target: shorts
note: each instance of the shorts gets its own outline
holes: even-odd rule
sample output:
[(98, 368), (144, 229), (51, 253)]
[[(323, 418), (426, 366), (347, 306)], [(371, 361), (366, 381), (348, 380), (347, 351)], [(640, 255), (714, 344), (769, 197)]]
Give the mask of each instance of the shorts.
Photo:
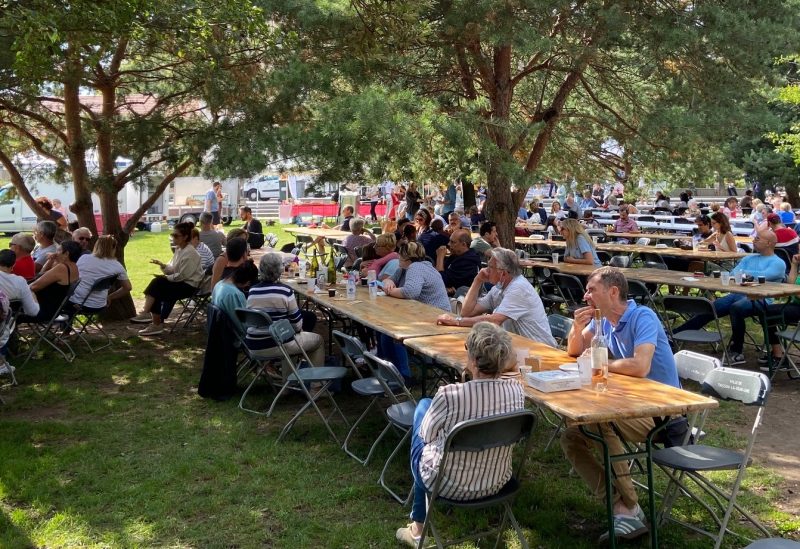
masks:
[(220, 223), (220, 212), (218, 211), (213, 211), (212, 213), (211, 211), (212, 217), (212, 224), (215, 225), (219, 225)]

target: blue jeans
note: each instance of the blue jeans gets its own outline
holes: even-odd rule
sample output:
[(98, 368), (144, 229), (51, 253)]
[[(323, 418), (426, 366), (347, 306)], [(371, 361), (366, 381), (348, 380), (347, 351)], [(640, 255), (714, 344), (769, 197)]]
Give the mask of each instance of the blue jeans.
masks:
[(378, 356), (388, 361), (393, 363), (400, 373), (407, 381), (411, 378), (411, 374), (408, 362), (408, 355), (405, 346), (400, 342), (393, 340), (390, 336), (381, 333), (378, 342)]
[[(746, 319), (754, 314), (755, 310), (753, 302), (744, 295), (736, 294), (729, 294), (714, 301), (714, 308), (718, 317), (730, 316), (732, 331), (730, 343), (730, 348), (733, 352), (742, 353), (743, 344), (746, 327)], [(673, 331), (676, 333), (686, 330), (699, 330), (715, 318), (710, 314), (696, 315)]]
[(419, 401), (416, 408), (413, 422), (410, 453), (410, 459), (411, 471), (414, 482), (412, 505), (410, 517), (414, 522), (424, 523), (426, 516), (426, 496), (427, 490), (419, 472), (419, 466), (425, 445), (425, 443), (419, 435), (419, 430), (424, 417), (430, 407), (432, 400), (428, 397)]

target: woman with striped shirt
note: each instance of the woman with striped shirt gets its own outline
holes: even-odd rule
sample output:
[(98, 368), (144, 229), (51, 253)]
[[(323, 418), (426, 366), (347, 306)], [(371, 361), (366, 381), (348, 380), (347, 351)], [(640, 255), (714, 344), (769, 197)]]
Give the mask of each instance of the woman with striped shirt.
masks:
[(480, 322), (474, 325), (466, 340), (467, 356), (466, 372), (471, 375), (472, 381), (441, 386), (433, 399), (422, 399), (416, 408), (411, 445), (411, 467), (414, 480), (414, 492), (410, 524), (397, 530), (396, 539), (410, 546), (417, 547), (426, 515), (426, 492), (432, 488), (439, 474), (444, 475), (439, 493), (441, 497), (464, 501), (477, 499), (496, 494), (512, 476), (512, 447), (500, 447), (466, 455), (451, 454), (452, 460), (445, 464), (441, 464), (445, 440), (453, 427), (462, 421), (518, 411), (524, 409), (524, 394), (522, 385), (514, 379), (502, 379), (503, 373), (514, 368), (514, 354), (511, 339), (503, 328), (488, 322)]

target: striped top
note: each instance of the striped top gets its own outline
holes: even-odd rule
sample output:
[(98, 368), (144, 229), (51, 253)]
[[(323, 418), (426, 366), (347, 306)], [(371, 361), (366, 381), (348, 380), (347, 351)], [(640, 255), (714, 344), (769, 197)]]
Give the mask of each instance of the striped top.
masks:
[(302, 317), (292, 289), (283, 283), (261, 282), (251, 287), (247, 300), (247, 307), (259, 309), (266, 311), (274, 321), (288, 319), (292, 324), (296, 332), (300, 332), (302, 327)]
[[(447, 385), (439, 388), (421, 424), (419, 434), (426, 444), (418, 468), (427, 489), (432, 489), (438, 472), (446, 438), (451, 429), (461, 421), (517, 411), (524, 409), (524, 397), (523, 386), (516, 379), (483, 379)], [(510, 479), (512, 471), (512, 447), (498, 447), (479, 452), (451, 452), (448, 461), (441, 469), (445, 476), (440, 487), (440, 496), (461, 501), (477, 499), (497, 493)]]

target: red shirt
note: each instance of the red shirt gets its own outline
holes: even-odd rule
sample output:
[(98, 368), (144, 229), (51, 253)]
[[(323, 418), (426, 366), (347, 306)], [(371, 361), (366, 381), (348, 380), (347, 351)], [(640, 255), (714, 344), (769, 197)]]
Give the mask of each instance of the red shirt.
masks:
[(18, 258), (15, 263), (12, 269), (12, 273), (22, 277), (29, 281), (35, 277), (35, 266), (33, 258), (30, 256), (25, 256), (27, 257)]
[(774, 230), (777, 239), (777, 243), (780, 244), (792, 243), (798, 239), (798, 234), (794, 231), (786, 227), (781, 227)]

